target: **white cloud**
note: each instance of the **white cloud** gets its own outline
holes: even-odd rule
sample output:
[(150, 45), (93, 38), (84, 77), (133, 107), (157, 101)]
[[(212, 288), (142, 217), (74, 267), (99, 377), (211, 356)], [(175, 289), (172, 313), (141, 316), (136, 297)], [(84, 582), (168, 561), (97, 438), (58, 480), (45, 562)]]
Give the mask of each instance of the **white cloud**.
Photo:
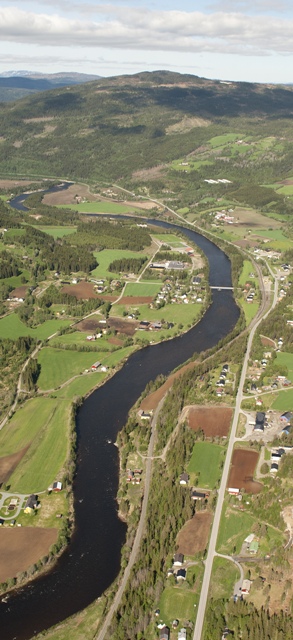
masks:
[(235, 12), (226, 13), (222, 12), (207, 14), (201, 12), (173, 11), (151, 11), (147, 9), (116, 6), (112, 5), (95, 5), (97, 20), (74, 19), (55, 14), (30, 12), (14, 7), (0, 7), (0, 37), (2, 41), (54, 47), (84, 47), (155, 51), (206, 52), (262, 56), (277, 53), (287, 54), (293, 52), (293, 20), (267, 16), (265, 20), (260, 16), (250, 16)]

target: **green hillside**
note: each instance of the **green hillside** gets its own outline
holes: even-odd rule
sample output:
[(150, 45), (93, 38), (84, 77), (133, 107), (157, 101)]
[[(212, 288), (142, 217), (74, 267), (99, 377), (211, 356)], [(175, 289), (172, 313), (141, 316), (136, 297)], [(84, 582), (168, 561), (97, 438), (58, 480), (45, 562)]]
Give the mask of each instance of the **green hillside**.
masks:
[[(1, 148), (0, 171), (2, 175), (54, 176), (98, 182), (132, 178), (136, 171), (160, 166), (160, 180), (168, 179), (169, 172), (175, 175), (179, 186), (193, 179), (193, 172), (176, 171), (172, 163), (178, 159), (191, 155), (197, 175), (203, 179), (225, 172), (225, 177), (235, 180), (241, 168), (242, 180), (274, 182), (292, 167), (292, 150), (288, 141), (292, 132), (293, 88), (232, 82), (225, 84), (192, 76), (162, 71), (111, 78), (35, 94), (18, 101), (14, 105), (1, 103), (0, 108), (0, 141)], [(271, 139), (269, 144), (256, 144), (263, 139)], [(245, 137), (245, 146), (238, 142)]]

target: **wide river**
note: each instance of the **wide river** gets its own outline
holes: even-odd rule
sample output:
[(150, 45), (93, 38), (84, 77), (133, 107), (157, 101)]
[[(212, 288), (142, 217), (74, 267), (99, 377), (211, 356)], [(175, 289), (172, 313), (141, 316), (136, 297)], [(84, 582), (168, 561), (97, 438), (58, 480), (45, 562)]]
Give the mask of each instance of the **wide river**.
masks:
[[(240, 314), (231, 290), (213, 290), (212, 303), (199, 323), (182, 336), (166, 342), (144, 348), (130, 356), (125, 365), (105, 384), (90, 395), (78, 412), (77, 421), (78, 447), (77, 471), (74, 483), (74, 496), (76, 527), (70, 543), (51, 571), (11, 594), (7, 602), (0, 602), (0, 637), (4, 640), (27, 640), (85, 607), (102, 594), (114, 580), (119, 572), (121, 551), (126, 535), (126, 525), (118, 519), (116, 498), (119, 478), (119, 452), (114, 443), (118, 432), (126, 421), (128, 412), (148, 383), (160, 374), (167, 374), (191, 357), (193, 353), (212, 347), (232, 330)], [(208, 259), (210, 271), (210, 286), (231, 286), (231, 272), (229, 260), (219, 248), (202, 236), (191, 230), (180, 228), (181, 232), (204, 251)], [(174, 230), (174, 225), (159, 222), (160, 226)]]

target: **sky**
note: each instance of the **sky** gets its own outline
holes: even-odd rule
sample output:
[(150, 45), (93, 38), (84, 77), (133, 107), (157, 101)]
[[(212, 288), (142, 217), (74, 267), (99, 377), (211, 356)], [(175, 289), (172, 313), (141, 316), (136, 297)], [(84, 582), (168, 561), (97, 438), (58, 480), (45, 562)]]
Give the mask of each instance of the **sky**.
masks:
[(49, 73), (76, 71), (108, 77), (117, 75), (164, 69), (213, 79), (271, 83), (293, 83), (293, 0), (159, 0), (96, 0), (17, 0), (0, 0), (0, 74), (9, 70), (25, 70)]

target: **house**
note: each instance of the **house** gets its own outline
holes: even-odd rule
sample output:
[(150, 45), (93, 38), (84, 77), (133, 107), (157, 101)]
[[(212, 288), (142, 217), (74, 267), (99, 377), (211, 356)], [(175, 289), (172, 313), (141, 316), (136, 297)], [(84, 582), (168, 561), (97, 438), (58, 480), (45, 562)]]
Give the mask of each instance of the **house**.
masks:
[(203, 500), (210, 495), (207, 493), (201, 492), (194, 490), (191, 495), (191, 498), (196, 501), (199, 500)]
[(184, 555), (181, 553), (176, 553), (174, 556), (173, 565), (176, 566), (182, 566), (184, 562)]
[(186, 569), (181, 568), (181, 569), (178, 570), (176, 575), (177, 581), (186, 580)]
[(178, 635), (178, 640), (186, 640), (187, 636), (186, 634), (186, 630), (187, 629), (183, 628), (179, 630)]
[(146, 412), (142, 410), (141, 409), (138, 413), (140, 419), (145, 420), (151, 420), (152, 416), (152, 412), (150, 411)]
[(169, 627), (165, 626), (160, 630), (160, 634), (159, 636), (160, 640), (169, 640), (170, 636), (170, 631)]
[(236, 495), (237, 497), (240, 493), (240, 489), (238, 488), (229, 487), (228, 489), (228, 493), (231, 495)]
[(186, 473), (182, 473), (180, 476), (179, 483), (180, 481), (180, 485), (187, 485), (189, 481), (189, 475)]
[(292, 425), (288, 424), (283, 428), (281, 433), (287, 435), (291, 432), (292, 428)]
[(247, 579), (244, 579), (242, 583), (241, 590), (242, 595), (249, 594), (251, 586), (251, 581)]
[(280, 416), (280, 420), (285, 423), (289, 423), (293, 416), (293, 413), (290, 411), (286, 411)]
[(259, 542), (255, 540), (253, 540), (250, 544), (249, 548), (250, 554), (255, 555), (257, 554), (259, 546)]
[(37, 508), (38, 504), (37, 496), (35, 494), (31, 494), (28, 498), (25, 505), (24, 512), (24, 513), (29, 514), (33, 513), (33, 511)]
[(91, 367), (92, 372), (93, 371), (98, 371), (96, 370), (100, 367), (101, 363), (99, 361), (95, 362)]
[(179, 620), (178, 619), (174, 619), (172, 622), (172, 628), (175, 629), (177, 628), (179, 624)]
[(62, 489), (62, 483), (59, 481), (55, 481), (53, 484), (52, 490), (55, 491), (61, 491)]
[(150, 324), (150, 322), (145, 320), (139, 323), (138, 329), (143, 330), (147, 330), (149, 328)]
[(271, 467), (270, 472), (273, 473), (277, 473), (278, 471), (278, 464), (275, 462), (274, 461), (271, 465)]

